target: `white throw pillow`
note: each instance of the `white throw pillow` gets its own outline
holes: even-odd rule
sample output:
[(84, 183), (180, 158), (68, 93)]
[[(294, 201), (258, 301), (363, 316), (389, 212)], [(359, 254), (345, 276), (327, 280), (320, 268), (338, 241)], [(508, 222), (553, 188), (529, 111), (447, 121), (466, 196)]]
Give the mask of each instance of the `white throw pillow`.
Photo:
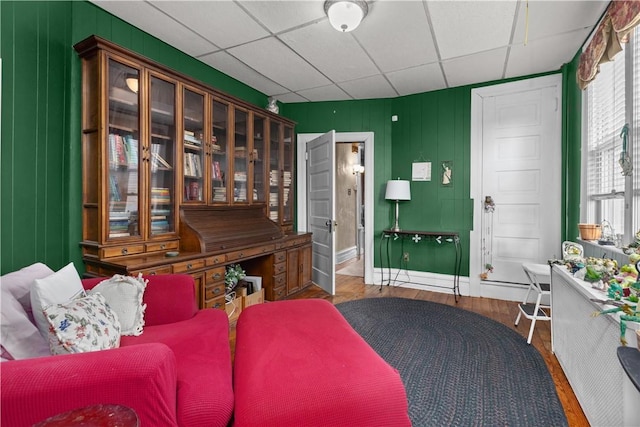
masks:
[[(0, 277), (0, 301), (1, 305), (0, 328), (1, 333), (0, 344), (12, 359), (24, 359), (51, 355), (46, 341), (40, 333), (33, 320), (30, 295), (30, 290), (35, 279), (39, 279), (51, 275), (54, 271), (42, 263), (36, 263)], [(5, 354), (3, 358), (8, 359)]]
[(45, 309), (46, 318), (50, 327), (49, 341), (52, 354), (77, 353), (109, 349), (119, 347), (120, 341), (120, 324), (116, 315), (111, 309), (102, 295), (98, 293), (75, 299), (67, 303), (52, 305)]
[(63, 304), (71, 301), (80, 295), (84, 297), (84, 291), (81, 280), (75, 268), (73, 263), (70, 263), (58, 271), (44, 278), (34, 280), (30, 294), (34, 320), (41, 335), (45, 340), (49, 340), (49, 322), (45, 319), (44, 310), (55, 304)]
[(142, 335), (144, 323), (144, 312), (147, 304), (143, 304), (143, 296), (148, 280), (142, 278), (141, 273), (137, 278), (129, 276), (115, 275), (111, 278), (101, 282), (88, 292), (90, 294), (100, 293), (104, 297), (111, 308), (117, 315), (121, 326), (121, 335)]

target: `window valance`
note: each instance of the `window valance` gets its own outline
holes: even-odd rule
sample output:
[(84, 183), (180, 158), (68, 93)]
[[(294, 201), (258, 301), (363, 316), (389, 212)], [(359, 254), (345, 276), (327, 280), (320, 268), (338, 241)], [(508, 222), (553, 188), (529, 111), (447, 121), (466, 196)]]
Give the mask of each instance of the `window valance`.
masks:
[(599, 71), (599, 64), (612, 61), (615, 55), (622, 50), (621, 44), (627, 42), (629, 34), (634, 27), (640, 24), (640, 1), (636, 0), (625, 0), (623, 1), (612, 1), (609, 5), (602, 20), (598, 26), (591, 41), (580, 57), (580, 61), (577, 76), (579, 87), (583, 90), (595, 78)]

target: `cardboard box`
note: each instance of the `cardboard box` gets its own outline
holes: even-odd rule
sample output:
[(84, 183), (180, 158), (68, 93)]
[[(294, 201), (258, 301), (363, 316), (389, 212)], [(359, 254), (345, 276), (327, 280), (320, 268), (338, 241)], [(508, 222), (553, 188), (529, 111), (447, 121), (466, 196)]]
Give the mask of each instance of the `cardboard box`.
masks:
[(242, 297), (242, 302), (243, 300), (242, 307), (244, 309), (252, 305), (264, 303), (264, 289), (260, 289), (260, 290), (251, 294)]
[(228, 316), (230, 323), (237, 320), (243, 308), (243, 297), (237, 297), (230, 302), (226, 302), (225, 307), (226, 312)]

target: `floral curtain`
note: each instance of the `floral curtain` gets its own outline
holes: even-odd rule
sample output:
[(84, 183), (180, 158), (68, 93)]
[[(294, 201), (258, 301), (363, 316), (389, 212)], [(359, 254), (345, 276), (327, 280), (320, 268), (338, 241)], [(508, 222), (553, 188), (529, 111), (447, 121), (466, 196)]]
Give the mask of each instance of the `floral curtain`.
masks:
[(629, 34), (634, 27), (640, 24), (640, 0), (625, 0), (617, 1), (613, 0), (609, 5), (601, 22), (597, 28), (591, 41), (584, 52), (580, 55), (580, 62), (577, 74), (578, 83), (581, 89), (585, 89), (588, 84), (595, 78), (599, 71), (599, 64), (612, 61), (615, 55), (622, 50), (621, 44), (627, 42)]

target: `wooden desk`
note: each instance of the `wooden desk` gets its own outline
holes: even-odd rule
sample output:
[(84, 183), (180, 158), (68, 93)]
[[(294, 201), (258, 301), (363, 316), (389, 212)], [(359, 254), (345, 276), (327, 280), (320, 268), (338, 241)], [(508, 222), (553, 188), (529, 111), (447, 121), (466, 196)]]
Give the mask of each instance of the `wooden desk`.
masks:
[[(386, 257), (388, 276), (387, 286), (391, 284), (391, 269), (389, 244), (391, 240), (401, 239), (402, 253), (404, 253), (404, 240), (410, 239), (417, 243), (421, 241), (434, 241), (443, 245), (453, 243), (455, 253), (454, 268), (454, 281), (452, 289), (454, 294), (455, 302), (461, 296), (459, 286), (462, 257), (460, 240), (458, 232), (444, 232), (428, 231), (406, 230), (395, 231), (390, 229), (384, 229), (382, 233), (379, 249), (381, 264), (381, 290), (384, 283), (384, 272), (383, 243), (386, 242)], [(431, 285), (429, 286), (443, 287), (439, 285)], [(412, 282), (403, 282), (406, 283), (414, 283)]]

